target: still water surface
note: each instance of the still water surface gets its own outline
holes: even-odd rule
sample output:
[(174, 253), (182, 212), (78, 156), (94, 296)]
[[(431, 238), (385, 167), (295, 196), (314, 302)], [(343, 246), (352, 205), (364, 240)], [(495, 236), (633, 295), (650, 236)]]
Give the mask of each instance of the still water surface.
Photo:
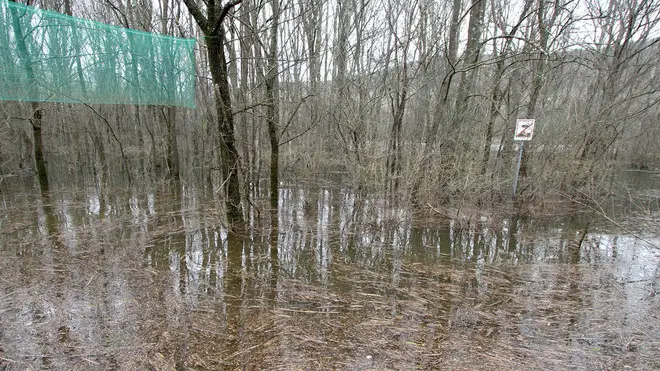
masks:
[[(586, 216), (531, 218), (500, 216), (431, 220), (416, 218), (409, 210), (383, 198), (332, 185), (280, 188), (280, 206), (276, 217), (264, 209), (252, 208), (249, 228), (241, 234), (228, 233), (220, 221), (219, 200), (210, 192), (184, 184), (174, 187), (162, 185), (101, 193), (97, 188), (56, 190), (45, 196), (28, 188), (3, 187), (0, 202), (0, 370), (47, 369), (63, 370), (126, 369), (174, 370), (195, 369), (521, 369), (660, 369), (660, 307), (656, 293), (660, 279), (660, 259), (657, 208), (638, 218), (649, 227), (635, 235), (608, 222)], [(656, 195), (651, 187), (637, 187), (637, 192)]]

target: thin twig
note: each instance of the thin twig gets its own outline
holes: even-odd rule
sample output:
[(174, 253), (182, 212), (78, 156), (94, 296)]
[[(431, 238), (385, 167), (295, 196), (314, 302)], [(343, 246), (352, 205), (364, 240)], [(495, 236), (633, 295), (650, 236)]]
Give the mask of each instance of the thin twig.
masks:
[(95, 114), (104, 121), (105, 125), (106, 125), (115, 141), (118, 143), (122, 157), (125, 167), (129, 183), (129, 185), (132, 184), (132, 180), (127, 160), (122, 143), (121, 142), (116, 135), (112, 127), (107, 119), (103, 116), (93, 107), (87, 103), (81, 101), (81, 103), (90, 109)]
[(637, 233), (627, 228), (607, 215), (605, 211), (601, 208), (596, 208), (590, 205), (580, 201), (573, 198), (569, 195), (561, 191), (557, 190), (558, 193), (571, 201), (576, 203), (589, 209), (593, 211), (602, 217), (616, 226), (620, 228), (625, 232), (646, 243), (652, 247), (656, 249), (660, 249), (660, 246), (659, 246), (644, 238)]

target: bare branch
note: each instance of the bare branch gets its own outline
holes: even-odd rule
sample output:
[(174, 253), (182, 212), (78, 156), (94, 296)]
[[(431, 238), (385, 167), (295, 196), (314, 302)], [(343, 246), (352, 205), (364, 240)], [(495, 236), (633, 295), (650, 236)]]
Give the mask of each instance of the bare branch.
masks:
[(186, 6), (193, 17), (199, 26), (206, 35), (208, 31), (208, 19), (204, 16), (202, 12), (194, 0), (183, 0)]
[[(229, 2), (223, 6), (222, 11), (215, 23), (213, 28), (208, 36), (217, 36), (219, 33), (222, 26), (222, 23), (228, 14), (231, 9), (242, 2), (242, 0), (234, 0)], [(185, 2), (189, 1), (191, 0), (187, 0)]]

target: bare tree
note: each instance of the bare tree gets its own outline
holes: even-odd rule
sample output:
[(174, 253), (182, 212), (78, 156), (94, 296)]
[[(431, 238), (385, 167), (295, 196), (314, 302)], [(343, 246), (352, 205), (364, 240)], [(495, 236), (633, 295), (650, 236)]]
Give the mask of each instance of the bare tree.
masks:
[[(43, 113), (41, 105), (37, 102), (30, 102), (31, 114), (30, 123), (32, 127), (33, 139), (33, 152), (39, 181), (42, 191), (48, 191), (49, 187), (49, 183), (44, 156), (42, 133), (42, 121)], [(38, 83), (32, 66), (33, 62), (26, 45), (24, 33), (20, 23), (18, 11), (11, 9), (12, 23), (12, 27), (17, 45), (18, 54), (26, 73), (28, 86), (35, 89)]]
[[(460, 67), (461, 71), (455, 111), (451, 126), (448, 128), (447, 137), (453, 138), (449, 143), (451, 147), (456, 139), (460, 131), (462, 125), (466, 120), (466, 115), (469, 105), (469, 99), (475, 83), (477, 68), (477, 64), (480, 58), (482, 44), (481, 40), (484, 28), (484, 23), (486, 4), (487, 0), (474, 0), (471, 5), (466, 46)], [(448, 150), (452, 151), (453, 147)]]
[(270, 0), (272, 14), (271, 18), (270, 35), (269, 44), (267, 54), (267, 71), (265, 81), (267, 104), (266, 120), (268, 129), (271, 153), (270, 158), (270, 205), (273, 210), (277, 209), (278, 205), (279, 175), (279, 147), (280, 143), (279, 114), (279, 77), (278, 54), (278, 33), (280, 10), (279, 0)]
[[(170, 176), (175, 179), (179, 178), (179, 153), (177, 137), (177, 128), (176, 124), (177, 118), (177, 109), (173, 106), (169, 106), (165, 108), (166, 113), (164, 116), (167, 134), (166, 145), (166, 161)], [(170, 0), (162, 0), (161, 5), (161, 34), (173, 34), (174, 30), (174, 17), (169, 16), (171, 11)], [(173, 84), (174, 80), (171, 76), (168, 80), (170, 84), (167, 91), (173, 92), (174, 88)], [(172, 61), (163, 61), (169, 65), (165, 71), (173, 71)]]
[[(525, 118), (535, 118), (537, 115), (537, 107), (542, 90), (548, 79), (549, 69), (549, 62), (552, 48), (554, 48), (564, 32), (568, 30), (573, 20), (573, 9), (561, 0), (556, 0), (550, 4), (544, 0), (538, 0), (534, 27), (530, 27), (530, 33), (534, 33), (527, 36), (525, 42), (525, 47), (528, 52), (534, 55), (531, 79), (529, 86), (529, 97), (525, 109)], [(521, 160), (520, 173), (523, 180), (527, 176), (529, 159), (531, 151), (524, 151)]]
[(583, 159), (600, 157), (611, 147), (630, 121), (659, 103), (658, 95), (660, 86), (651, 73), (657, 66), (656, 56), (652, 51), (660, 45), (660, 39), (651, 36), (660, 21), (660, 4), (655, 1), (646, 0), (642, 1), (611, 0), (604, 4), (594, 1), (590, 3), (590, 12), (596, 24), (599, 38), (591, 51), (593, 58), (592, 62), (597, 72), (592, 89), (596, 94), (597, 99), (587, 106), (588, 112), (578, 156)]
[[(499, 25), (495, 21), (496, 27), (501, 28), (504, 33), (500, 36), (493, 37), (493, 53), (492, 57), (496, 60), (495, 66), (494, 77), (491, 83), (492, 87), (490, 98), (490, 104), (483, 150), (483, 155), (481, 171), (481, 175), (485, 175), (490, 158), (495, 122), (497, 118), (502, 116), (500, 113), (502, 102), (505, 96), (506, 90), (502, 91), (502, 82), (507, 66), (510, 65), (507, 61), (513, 48), (515, 37), (526, 18), (530, 16), (530, 10), (532, 6), (533, 0), (526, 0), (517, 22), (507, 32), (505, 24)], [(503, 45), (498, 50), (498, 39), (503, 39)], [(493, 8), (491, 12), (495, 13), (497, 9)], [(500, 18), (494, 14), (493, 19)]]
[[(392, 122), (389, 141), (387, 163), (386, 168), (389, 187), (392, 191), (399, 189), (402, 165), (402, 128), (410, 89), (411, 79), (413, 74), (409, 69), (409, 57), (413, 36), (413, 30), (418, 9), (415, 1), (408, 7), (402, 6), (398, 8), (390, 0), (387, 11), (387, 21), (390, 41), (388, 53), (392, 53), (393, 67), (391, 72), (394, 76), (390, 89), (389, 96), (390, 109), (392, 117)], [(402, 14), (404, 18), (402, 22), (398, 19)], [(398, 27), (402, 23), (403, 28)]]
[[(448, 1), (300, 0), (285, 2), (278, 0), (186, 0), (182, 1), (114, 0), (87, 2), (68, 0), (40, 0), (39, 6), (108, 23), (185, 37), (203, 36), (205, 45), (196, 50), (197, 110), (184, 110), (171, 107), (93, 106), (94, 112), (71, 105), (2, 103), (2, 118), (24, 118), (31, 126), (4, 129), (0, 153), (3, 172), (22, 165), (15, 153), (35, 161), (38, 173), (45, 173), (44, 146), (54, 149), (45, 156), (71, 155), (77, 165), (89, 162), (95, 181), (122, 181), (107, 175), (120, 160), (128, 173), (139, 171), (152, 176), (150, 164), (167, 164), (170, 175), (212, 180), (217, 173), (227, 202), (227, 218), (233, 226), (243, 220), (243, 186), (250, 186), (250, 200), (260, 197), (258, 185), (269, 182), (269, 204), (275, 209), (279, 202), (278, 184), (285, 173), (305, 176), (328, 168), (344, 170), (352, 185), (396, 189), (421, 204), (465, 198), (485, 201), (509, 187), (514, 144), (510, 136), (516, 117), (532, 116), (538, 123), (535, 140), (527, 145), (523, 168), (536, 176), (526, 178), (525, 194), (537, 195), (542, 181), (556, 186), (581, 187), (574, 173), (587, 173), (624, 153), (641, 167), (660, 155), (655, 146), (660, 132), (651, 124), (659, 118), (660, 87), (657, 61), (660, 56), (660, 42), (657, 37), (660, 7), (657, 0), (527, 0), (511, 5), (493, 0), (456, 0)], [(85, 73), (74, 58), (69, 64), (56, 65), (57, 70), (83, 81)], [(122, 66), (141, 81), (156, 71), (147, 66), (136, 69), (130, 59)], [(23, 62), (33, 50), (29, 46), (18, 55), (0, 54), (4, 64)], [(83, 53), (84, 42), (55, 39), (45, 41)], [(21, 40), (10, 21), (0, 36), (6, 43)], [(499, 144), (497, 159), (493, 160), (492, 147)], [(35, 66), (32, 79), (39, 79), (39, 70)], [(242, 184), (242, 170), (250, 173)], [(29, 105), (31, 114), (19, 114)], [(117, 50), (108, 44), (108, 54)], [(110, 61), (109, 69), (120, 67)]]
[(444, 59), (443, 67), (444, 75), (435, 95), (435, 102), (434, 113), (429, 127), (426, 132), (425, 144), (422, 157), (419, 174), (413, 184), (412, 197), (413, 202), (418, 202), (419, 191), (431, 165), (431, 154), (436, 144), (438, 137), (438, 132), (441, 125), (450, 115), (450, 90), (456, 71), (458, 48), (458, 35), (460, 28), (462, 5), (461, 0), (453, 0), (451, 11), (451, 20), (445, 50), (442, 56)]
[(234, 134), (234, 120), (231, 102), (231, 96), (227, 73), (227, 61), (225, 51), (225, 33), (223, 22), (233, 7), (241, 3), (241, 0), (234, 0), (226, 3), (222, 6), (213, 0), (206, 1), (206, 16), (202, 11), (195, 0), (183, 0), (187, 7), (205, 36), (209, 66), (214, 86), (217, 120), (220, 137), (220, 151), (222, 175), (224, 179), (223, 188), (225, 190), (228, 222), (232, 226), (237, 226), (243, 223), (243, 215), (241, 203), (239, 172), (240, 174), (239, 156), (236, 149)]

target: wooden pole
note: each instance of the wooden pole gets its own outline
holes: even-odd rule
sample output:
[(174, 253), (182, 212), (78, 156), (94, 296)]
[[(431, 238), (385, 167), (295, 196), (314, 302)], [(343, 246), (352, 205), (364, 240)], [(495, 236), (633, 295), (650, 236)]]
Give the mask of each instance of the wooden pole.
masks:
[(516, 169), (514, 176), (514, 181), (513, 188), (512, 199), (515, 200), (517, 195), (517, 189), (522, 158), (523, 153), (524, 149), (524, 145), (525, 141), (520, 141), (520, 145), (519, 154), (517, 162)]

